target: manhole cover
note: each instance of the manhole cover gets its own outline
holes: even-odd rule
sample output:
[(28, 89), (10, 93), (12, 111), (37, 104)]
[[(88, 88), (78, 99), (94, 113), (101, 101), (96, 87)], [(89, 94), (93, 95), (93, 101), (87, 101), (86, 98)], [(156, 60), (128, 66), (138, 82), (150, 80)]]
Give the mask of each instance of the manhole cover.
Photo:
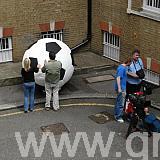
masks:
[(92, 83), (104, 81), (114, 80), (114, 77), (111, 75), (103, 75), (99, 76), (91, 77), (86, 78), (86, 80), (88, 83)]
[(42, 132), (51, 132), (55, 135), (60, 135), (64, 132), (70, 133), (69, 132), (69, 131), (66, 126), (62, 123), (56, 123), (58, 124), (53, 124), (45, 126), (42, 126), (41, 128)]
[(114, 120), (114, 116), (110, 114), (107, 112), (102, 112), (98, 113), (94, 115), (90, 115), (89, 118), (95, 122), (99, 124), (103, 124), (107, 122), (112, 121)]

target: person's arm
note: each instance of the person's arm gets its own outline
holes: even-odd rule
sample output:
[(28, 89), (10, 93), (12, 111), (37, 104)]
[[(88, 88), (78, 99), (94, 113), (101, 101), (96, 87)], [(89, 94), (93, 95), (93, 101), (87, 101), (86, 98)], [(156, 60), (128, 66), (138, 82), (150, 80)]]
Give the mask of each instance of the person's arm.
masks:
[(139, 78), (136, 73), (131, 72), (127, 72), (127, 76), (128, 75), (134, 78)]
[(46, 71), (46, 65), (48, 62), (45, 58), (44, 65), (41, 69), (41, 70), (44, 74)]
[(129, 65), (127, 68), (127, 75), (132, 77), (133, 78), (139, 78), (135, 72), (133, 72), (131, 67)]
[(120, 81), (121, 83), (120, 77), (119, 75), (116, 79), (118, 88), (118, 93), (122, 92), (121, 86)]
[(45, 64), (41, 69), (41, 70), (44, 74), (46, 70)]
[(24, 77), (24, 69), (22, 67), (21, 72), (22, 77)]
[(122, 96), (125, 97), (126, 96), (126, 92), (124, 91), (122, 91), (121, 84), (121, 80), (119, 75), (117, 78), (118, 93), (122, 93)]

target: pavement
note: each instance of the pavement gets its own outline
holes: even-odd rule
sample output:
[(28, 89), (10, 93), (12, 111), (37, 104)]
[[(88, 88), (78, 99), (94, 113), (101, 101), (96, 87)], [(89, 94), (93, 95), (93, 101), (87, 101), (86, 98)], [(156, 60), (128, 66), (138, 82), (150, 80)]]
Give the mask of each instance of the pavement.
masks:
[[(40, 86), (36, 86), (36, 103), (38, 103), (34, 112), (28, 114), (24, 114), (22, 106), (23, 106), (23, 88), (20, 73), (21, 63), (10, 64), (10, 63), (3, 64), (4, 68), (0, 67), (3, 71), (2, 78), (5, 83), (0, 88), (0, 131), (0, 160), (18, 160), (22, 159), (31, 160), (35, 159), (42, 160), (49, 160), (58, 159), (67, 160), (71, 159), (76, 160), (91, 160), (89, 159), (98, 160), (104, 159), (115, 160), (115, 159), (122, 160), (130, 159), (137, 160), (144, 159), (155, 160), (160, 158), (153, 155), (160, 153), (158, 151), (160, 144), (154, 143), (156, 139), (150, 138), (148, 140), (146, 133), (136, 133), (134, 139), (130, 138), (126, 142), (125, 136), (128, 125), (128, 123), (118, 123), (111, 119), (103, 124), (96, 123), (90, 118), (93, 114), (97, 116), (103, 112), (113, 115), (113, 111), (115, 94), (113, 89), (114, 81), (112, 74), (115, 74), (116, 70), (115, 63), (103, 57), (90, 52), (83, 52), (74, 55), (76, 64), (75, 71), (70, 81), (61, 88), (60, 93), (60, 103), (61, 109), (57, 112), (43, 110), (45, 99), (45, 93)], [(42, 128), (55, 125), (57, 126), (52, 128), (54, 135), (47, 137), (43, 133)], [(62, 132), (65, 126), (69, 134), (61, 140), (61, 133), (57, 134), (54, 132)], [(154, 103), (158, 98), (159, 88), (155, 88), (152, 95), (155, 99)], [(62, 123), (64, 127), (57, 125)], [(155, 113), (159, 114), (156, 109)], [(31, 139), (29, 141), (29, 135)], [(56, 148), (52, 146), (58, 146)], [(100, 145), (96, 147), (99, 143)]]
[[(114, 73), (115, 75), (117, 63), (111, 60), (104, 57), (91, 52), (78, 52), (73, 55), (76, 66), (75, 67), (75, 71), (71, 79), (68, 83), (64, 85), (60, 92), (60, 100), (70, 99), (89, 98), (101, 98), (106, 99), (106, 98), (114, 100), (115, 96), (113, 84), (114, 84), (114, 79), (110, 78)], [(3, 110), (15, 108), (23, 106), (23, 92), (22, 81), (20, 73), (21, 67), (21, 63), (4, 63), (0, 65), (0, 110)], [(154, 86), (153, 92), (150, 98), (154, 107), (160, 109), (160, 98), (159, 100), (160, 90), (158, 86)], [(36, 104), (45, 102), (45, 94), (41, 88), (37, 87), (36, 91), (36, 95), (35, 102)], [(95, 80), (89, 82), (87, 78), (93, 78), (98, 76), (99, 80)], [(106, 76), (106, 75), (108, 75), (108, 80)]]
[[(35, 112), (24, 114), (22, 110), (18, 109), (3, 111), (0, 112), (0, 159), (3, 160), (72, 160), (135, 160), (159, 160), (159, 157), (153, 157), (153, 154), (158, 153), (160, 144), (154, 142), (152, 138), (147, 138), (146, 132), (142, 135), (141, 133), (134, 133), (134, 139), (130, 138), (126, 142), (125, 136), (128, 125), (128, 123), (118, 123), (114, 120), (110, 120), (105, 123), (100, 124), (90, 119), (90, 116), (95, 115), (104, 111), (111, 115), (113, 112), (113, 108), (106, 105), (107, 101), (103, 103), (100, 100), (101, 106), (96, 104), (88, 107), (88, 99), (81, 103), (73, 101), (74, 105), (66, 104), (67, 102), (61, 104), (61, 108), (58, 112), (48, 111), (43, 110), (43, 104), (41, 108), (37, 108)], [(48, 135), (47, 133), (43, 132), (42, 127), (48, 129), (46, 130), (52, 132)], [(60, 134), (65, 131), (68, 133)], [(128, 143), (132, 141), (132, 144)], [(127, 149), (131, 147), (131, 150)], [(61, 126), (58, 124), (62, 124)], [(53, 126), (52, 128), (49, 126)]]

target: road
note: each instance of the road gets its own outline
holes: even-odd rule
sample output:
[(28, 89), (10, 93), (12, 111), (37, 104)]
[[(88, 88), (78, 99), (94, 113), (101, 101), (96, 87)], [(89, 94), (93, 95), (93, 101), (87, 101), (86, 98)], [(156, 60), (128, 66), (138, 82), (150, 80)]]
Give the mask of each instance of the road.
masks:
[[(44, 103), (36, 105), (35, 111), (30, 113), (24, 114), (23, 112), (23, 108), (18, 108), (2, 111), (0, 113), (0, 160), (20, 160), (24, 159), (29, 160), (55, 160), (53, 159), (62, 160), (88, 160), (92, 159), (97, 160), (105, 159), (114, 160), (158, 160), (160, 156), (158, 152), (160, 147), (160, 143), (158, 144), (160, 138), (159, 134), (154, 134), (152, 138), (148, 138), (147, 133), (133, 133), (126, 141), (125, 136), (128, 127), (128, 123), (123, 123), (121, 124), (116, 122), (113, 117), (114, 107), (114, 98), (80, 98), (72, 99), (60, 100), (61, 109), (57, 112), (44, 110)], [(59, 96), (74, 94), (75, 95), (90, 93), (91, 95), (97, 93), (105, 93), (107, 88), (107, 93), (112, 94), (112, 87), (109, 80), (95, 83), (86, 83), (85, 78), (92, 75), (83, 75), (74, 76), (69, 84), (62, 89)], [(151, 109), (152, 113), (159, 114), (159, 111)], [(100, 73), (95, 73), (91, 76), (98, 75)], [(43, 94), (37, 96), (42, 97), (45, 95)]]
[[(56, 112), (52, 111), (45, 111), (43, 104), (36, 106), (35, 112), (24, 114), (21, 109), (16, 109), (5, 111), (1, 111), (0, 120), (0, 160), (16, 160), (25, 159), (30, 160), (35, 159), (46, 160), (63, 159), (67, 160), (72, 159), (79, 160), (84, 159), (82, 160), (96, 159), (94, 160), (107, 159), (111, 160), (114, 159), (120, 160), (134, 159), (136, 160), (144, 158), (148, 158), (149, 160), (154, 159), (160, 159), (153, 156), (153, 138), (148, 138), (146, 134), (136, 133), (140, 138), (136, 137), (135, 139), (130, 138), (133, 144), (127, 151), (126, 146), (127, 144), (129, 148), (130, 143), (129, 138), (126, 142), (125, 135), (128, 124), (126, 123), (121, 124), (116, 122), (111, 116), (109, 120), (104, 123), (97, 123), (88, 117), (94, 115), (100, 114), (102, 112), (108, 113), (109, 115), (113, 115), (113, 101), (108, 104), (108, 100), (100, 99), (82, 99), (84, 100), (76, 99), (78, 100), (60, 101), (61, 107), (60, 111)], [(60, 129), (55, 133), (59, 135), (52, 134), (52, 136), (44, 132), (41, 127), (59, 124), (64, 124), (62, 125), (67, 128), (66, 131), (61, 125), (56, 127)], [(68, 132), (61, 137), (61, 130)], [(148, 147), (144, 149), (146, 145), (148, 141)], [(59, 149), (56, 148), (56, 146), (60, 145)], [(30, 146), (30, 141), (34, 143)], [(99, 148), (96, 143), (100, 144)], [(53, 142), (57, 142), (55, 146)], [(147, 150), (147, 156), (145, 151), (145, 150)], [(45, 142), (45, 136), (47, 140)], [(28, 144), (28, 150), (26, 149)], [(65, 145), (63, 144), (65, 140)], [(105, 149), (105, 144), (107, 146)], [(37, 150), (35, 146), (37, 146)]]

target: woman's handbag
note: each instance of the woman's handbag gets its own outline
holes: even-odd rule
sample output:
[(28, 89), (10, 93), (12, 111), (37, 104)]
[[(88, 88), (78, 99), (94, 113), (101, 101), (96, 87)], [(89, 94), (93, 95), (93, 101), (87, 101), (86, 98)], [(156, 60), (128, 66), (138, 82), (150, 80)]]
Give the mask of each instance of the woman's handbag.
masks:
[(141, 69), (137, 71), (134, 61), (133, 63), (136, 70), (136, 72), (137, 76), (141, 79), (144, 79), (145, 75), (144, 71), (141, 66), (139, 62), (138, 60), (139, 65), (140, 65)]

